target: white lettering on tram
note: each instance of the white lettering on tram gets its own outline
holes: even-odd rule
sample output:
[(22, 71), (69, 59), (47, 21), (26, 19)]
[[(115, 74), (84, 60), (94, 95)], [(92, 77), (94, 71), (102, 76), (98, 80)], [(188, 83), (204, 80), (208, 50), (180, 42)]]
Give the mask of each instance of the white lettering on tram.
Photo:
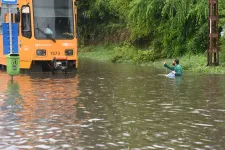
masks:
[(45, 46), (49, 47), (53, 45), (51, 44), (35, 44), (36, 47), (41, 46)]
[(62, 46), (68, 47), (69, 46), (74, 46), (74, 44), (70, 43), (62, 43)]

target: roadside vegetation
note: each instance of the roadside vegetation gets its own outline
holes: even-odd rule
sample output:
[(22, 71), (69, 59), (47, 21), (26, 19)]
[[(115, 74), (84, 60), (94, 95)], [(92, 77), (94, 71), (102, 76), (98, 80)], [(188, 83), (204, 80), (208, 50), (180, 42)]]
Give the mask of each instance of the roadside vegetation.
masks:
[[(170, 65), (173, 60), (172, 58), (161, 58), (154, 53), (154, 51), (148, 50), (138, 50), (135, 48), (127, 45), (123, 46), (119, 45), (109, 45), (111, 46), (103, 45), (99, 45), (97, 46), (88, 46), (81, 48), (80, 49), (79, 57), (82, 58), (87, 58), (96, 60), (101, 61), (110, 61), (114, 63), (127, 63), (138, 64), (144, 66), (153, 66), (157, 68), (164, 68), (162, 63), (165, 59)], [(183, 56), (176, 58), (179, 58), (184, 71), (190, 71), (196, 73), (225, 74), (225, 53), (221, 51), (220, 56), (220, 66), (216, 66), (207, 67), (206, 65), (207, 59), (207, 55), (206, 53), (194, 55), (192, 54), (187, 54)]]
[[(204, 0), (186, 0), (182, 1), (178, 0), (169, 1), (151, 0), (100, 0), (86, 1), (86, 0), (79, 3), (79, 23), (78, 31), (80, 47), (80, 57), (87, 57), (100, 60), (106, 60), (118, 63), (133, 63), (137, 64), (161, 66), (161, 61), (166, 59), (179, 58), (185, 71), (186, 69), (194, 72), (215, 73), (225, 73), (224, 69), (225, 63), (225, 41), (224, 36), (220, 38), (220, 67), (206, 67), (206, 52), (208, 45), (208, 1)], [(225, 27), (225, 4), (224, 6), (225, 0), (219, 0), (219, 5), (220, 23), (219, 21), (220, 32), (224, 31)]]

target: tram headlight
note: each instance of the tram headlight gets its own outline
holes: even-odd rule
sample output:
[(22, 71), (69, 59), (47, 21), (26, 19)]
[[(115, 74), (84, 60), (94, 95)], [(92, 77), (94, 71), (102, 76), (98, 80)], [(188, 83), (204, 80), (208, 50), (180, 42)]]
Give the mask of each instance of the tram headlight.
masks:
[(37, 51), (36, 49), (36, 55), (39, 56), (46, 56), (46, 50), (42, 49), (38, 49)]
[(66, 49), (65, 51), (65, 55), (68, 56), (72, 56), (73, 54), (73, 49)]

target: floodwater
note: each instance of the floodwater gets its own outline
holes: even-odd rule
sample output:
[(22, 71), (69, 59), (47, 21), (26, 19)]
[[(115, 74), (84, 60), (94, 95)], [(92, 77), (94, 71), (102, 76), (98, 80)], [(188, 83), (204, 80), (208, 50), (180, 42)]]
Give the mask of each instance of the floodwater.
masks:
[(149, 67), (143, 67), (134, 65), (105, 63), (88, 60), (81, 60), (78, 73), (65, 75), (63, 74), (54, 75), (48, 74), (24, 74), (14, 78), (14, 83), (10, 83), (10, 78), (5, 72), (0, 72), (0, 149), (12, 150), (21, 149), (75, 149), (79, 150), (86, 149), (101, 149), (118, 150), (166, 149), (170, 150), (177, 149), (191, 149), (195, 150), (208, 149), (225, 149), (225, 75), (195, 75), (185, 72), (183, 77), (179, 77), (171, 79), (158, 75), (166, 73), (165, 69), (160, 70)]

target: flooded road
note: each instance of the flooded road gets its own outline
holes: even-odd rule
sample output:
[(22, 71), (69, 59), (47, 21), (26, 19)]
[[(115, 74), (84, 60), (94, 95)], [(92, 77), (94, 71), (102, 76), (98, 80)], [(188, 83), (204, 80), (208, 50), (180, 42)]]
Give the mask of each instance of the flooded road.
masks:
[(10, 79), (6, 73), (0, 71), (0, 149), (76, 149), (80, 150), (85, 149), (108, 149), (113, 150), (132, 149), (136, 150), (149, 149), (194, 149), (198, 150), (203, 149), (225, 149), (225, 75), (195, 75), (185, 72), (183, 77), (179, 77), (175, 79), (171, 79), (157, 75), (166, 73), (165, 69), (159, 70), (149, 67), (144, 67), (122, 64), (110, 64), (86, 60), (81, 60), (78, 72), (76, 74), (60, 75), (43, 74), (21, 75), (15, 78), (14, 83), (10, 83)]

